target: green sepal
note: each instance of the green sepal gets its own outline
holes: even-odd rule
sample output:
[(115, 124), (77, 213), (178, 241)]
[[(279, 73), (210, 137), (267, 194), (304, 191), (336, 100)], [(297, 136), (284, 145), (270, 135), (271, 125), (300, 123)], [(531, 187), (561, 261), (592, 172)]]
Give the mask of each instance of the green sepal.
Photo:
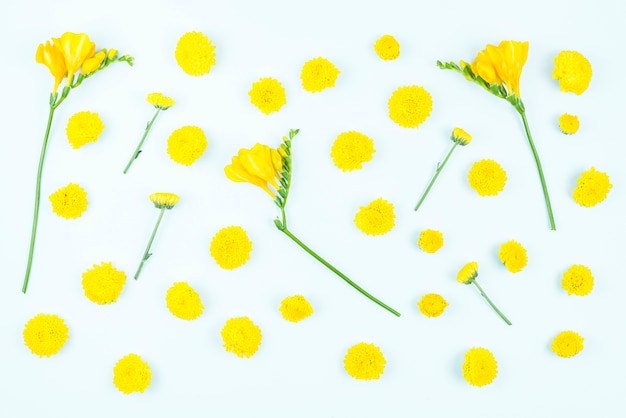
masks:
[(282, 222), (278, 219), (275, 219), (274, 222), (277, 228), (278, 229), (282, 231), (285, 229)]
[(287, 195), (286, 191), (284, 190), (286, 189), (280, 188), (278, 190), (279, 195), (284, 199), (286, 199)]
[(52, 106), (54, 105), (58, 96), (58, 93), (56, 92), (52, 93), (50, 95), (49, 105)]

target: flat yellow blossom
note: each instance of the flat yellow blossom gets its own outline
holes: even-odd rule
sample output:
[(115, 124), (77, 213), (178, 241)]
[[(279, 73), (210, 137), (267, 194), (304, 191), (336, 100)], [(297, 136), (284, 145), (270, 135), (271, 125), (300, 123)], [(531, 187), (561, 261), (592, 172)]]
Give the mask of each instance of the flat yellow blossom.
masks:
[(325, 58), (321, 57), (317, 57), (308, 61), (303, 65), (300, 76), (303, 88), (307, 91), (313, 93), (320, 92), (328, 88), (334, 87), (340, 71), (332, 62)]
[(434, 253), (438, 251), (444, 244), (444, 239), (443, 234), (441, 231), (429, 229), (424, 229), (420, 234), (418, 241), (418, 247), (425, 252), (430, 253)]
[(374, 49), (377, 55), (383, 60), (394, 60), (398, 58), (400, 54), (400, 45), (396, 39), (391, 35), (387, 34), (382, 36), (376, 41), (374, 45)]
[(146, 101), (157, 109), (166, 110), (170, 107), (174, 105), (175, 103), (174, 99), (166, 96), (159, 92), (155, 92), (147, 95)]
[(23, 331), (23, 337), (25, 345), (30, 349), (32, 353), (41, 357), (45, 356), (48, 357), (58, 353), (60, 349), (64, 346), (69, 336), (69, 330), (63, 319), (54, 314), (46, 314), (40, 313), (31, 318), (26, 324)]
[(132, 353), (121, 358), (115, 365), (113, 371), (113, 382), (119, 391), (125, 394), (130, 394), (136, 392), (143, 393), (150, 384), (152, 377), (149, 364), (142, 359), (139, 355)]
[(166, 294), (166, 304), (170, 312), (175, 316), (181, 319), (188, 320), (194, 320), (202, 314), (204, 308), (199, 295), (187, 282), (175, 282), (168, 290)]
[(250, 257), (252, 249), (252, 244), (245, 230), (239, 226), (228, 226), (220, 230), (215, 234), (210, 243), (210, 253), (218, 265), (224, 269), (232, 270), (245, 264)]
[(185, 73), (194, 76), (199, 76), (208, 74), (215, 63), (215, 47), (205, 34), (201, 32), (190, 31), (184, 34), (180, 37), (175, 50), (175, 57), (178, 64)]
[(551, 346), (551, 350), (560, 357), (565, 358), (573, 357), (582, 351), (584, 347), (584, 338), (574, 331), (563, 331), (554, 338)]
[(252, 88), (249, 92), (250, 102), (255, 106), (263, 113), (267, 115), (273, 112), (278, 112), (286, 102), (286, 96), (285, 89), (278, 80), (270, 77), (262, 78), (252, 84)]
[(400, 87), (394, 91), (388, 101), (389, 117), (397, 124), (405, 128), (416, 128), (428, 118), (432, 110), (433, 101), (430, 93), (420, 86), (413, 85)]
[(612, 186), (609, 176), (604, 172), (598, 171), (592, 166), (591, 169), (583, 172), (577, 180), (577, 185), (573, 192), (573, 199), (580, 205), (586, 207), (591, 207), (605, 200)]
[(589, 294), (592, 290), (594, 285), (594, 277), (591, 271), (587, 266), (575, 264), (568, 268), (568, 270), (562, 275), (562, 288), (567, 291), (568, 295), (585, 296)]
[(473, 164), (468, 174), (469, 185), (481, 196), (495, 196), (504, 189), (507, 178), (505, 170), (496, 161), (489, 159), (483, 159)]
[(76, 113), (69, 118), (66, 128), (66, 135), (71, 146), (75, 149), (79, 148), (90, 142), (96, 142), (105, 127), (98, 113), (87, 111), (82, 111)]
[(116, 269), (111, 262), (101, 262), (100, 266), (93, 264), (93, 268), (85, 271), (82, 275), (82, 286), (86, 297), (93, 302), (100, 304), (107, 304), (115, 302), (121, 293), (126, 280), (126, 274), (122, 271)]
[(367, 206), (361, 206), (359, 210), (355, 216), (354, 221), (359, 230), (368, 235), (383, 235), (390, 231), (395, 226), (395, 218), (394, 205), (382, 198), (378, 198), (369, 203)]
[(519, 273), (527, 264), (528, 259), (526, 249), (518, 242), (514, 240), (511, 240), (501, 244), (498, 255), (500, 260), (511, 273)]
[(228, 319), (220, 333), (224, 344), (223, 345), (227, 352), (231, 352), (241, 358), (245, 357), (249, 358), (256, 353), (261, 344), (262, 338), (262, 334), (260, 328), (246, 316)]
[(559, 84), (560, 90), (564, 92), (572, 92), (578, 95), (582, 94), (588, 87), (592, 76), (592, 68), (590, 63), (584, 55), (576, 51), (565, 50), (560, 52), (554, 59), (554, 67), (552, 77), (558, 80)]
[(182, 165), (189, 166), (202, 156), (207, 147), (208, 142), (203, 130), (196, 126), (184, 126), (172, 132), (167, 142), (167, 152), (173, 161)]
[(50, 195), (49, 199), (52, 205), (53, 212), (59, 216), (68, 219), (79, 218), (87, 208), (88, 202), (87, 197), (87, 193), (79, 184), (69, 183), (68, 185), (59, 189)]
[(580, 124), (578, 116), (565, 113), (560, 116), (558, 120), (560, 129), (563, 134), (570, 135), (575, 133), (578, 131)]
[(361, 342), (350, 347), (344, 358), (344, 368), (350, 376), (358, 380), (377, 380), (384, 372), (386, 361), (382, 352), (379, 347), (371, 343)]
[(312, 315), (314, 311), (313, 308), (306, 298), (302, 295), (293, 295), (282, 300), (279, 309), (284, 319), (291, 322), (298, 322)]
[(422, 296), (419, 302), (417, 302), (417, 306), (422, 314), (428, 317), (436, 317), (440, 316), (448, 305), (448, 303), (441, 295), (434, 293), (430, 293)]
[(361, 170), (363, 162), (371, 161), (375, 152), (373, 140), (367, 136), (359, 132), (353, 131), (349, 131), (339, 134), (335, 140), (331, 149), (331, 156), (335, 165), (343, 171)]
[(462, 366), (463, 376), (470, 385), (480, 387), (490, 384), (494, 380), (498, 373), (497, 362), (493, 354), (488, 349), (480, 347), (475, 347), (467, 351), (464, 357), (464, 362)]

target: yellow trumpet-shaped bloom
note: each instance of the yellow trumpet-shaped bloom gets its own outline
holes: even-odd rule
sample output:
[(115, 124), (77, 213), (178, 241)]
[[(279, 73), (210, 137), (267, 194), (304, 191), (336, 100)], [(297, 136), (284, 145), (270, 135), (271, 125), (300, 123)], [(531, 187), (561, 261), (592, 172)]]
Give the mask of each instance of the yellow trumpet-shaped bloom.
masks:
[(67, 74), (68, 84), (71, 83), (74, 74), (79, 70), (86, 60), (93, 56), (95, 51), (95, 43), (90, 40), (88, 35), (83, 33), (78, 34), (70, 32), (66, 32), (59, 38), (53, 38), (53, 43), (62, 53), (64, 57), (67, 70)]
[(67, 73), (64, 55), (59, 48), (48, 40), (45, 44), (39, 44), (36, 53), (36, 62), (42, 64), (46, 65), (55, 79), (53, 91), (54, 94), (57, 90), (59, 85)]
[(233, 157), (231, 164), (224, 168), (226, 176), (231, 180), (237, 182), (248, 182), (263, 189), (274, 198), (274, 192), (269, 188), (268, 183), (278, 190), (278, 184), (276, 180), (282, 167), (282, 158), (278, 151), (266, 145), (257, 143), (250, 149), (243, 148), (239, 150), (238, 155)]
[(505, 84), (511, 95), (511, 90), (519, 99), (520, 95), (520, 80), (522, 69), (527, 60), (528, 52), (528, 42), (512, 41), (509, 40), (505, 41), (501, 41), (497, 47), (488, 43), (485, 49), (479, 52), (471, 65), (472, 71), (490, 84)]
[(82, 74), (88, 74), (97, 70), (106, 57), (107, 55), (106, 50), (101, 50), (96, 53), (91, 57), (84, 61), (82, 65)]

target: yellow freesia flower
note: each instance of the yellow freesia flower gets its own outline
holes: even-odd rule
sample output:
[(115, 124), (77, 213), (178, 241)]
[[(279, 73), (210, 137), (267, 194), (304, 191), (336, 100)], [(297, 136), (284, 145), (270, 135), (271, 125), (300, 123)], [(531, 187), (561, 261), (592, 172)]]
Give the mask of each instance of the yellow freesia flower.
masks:
[(497, 47), (490, 44), (483, 50), (479, 52), (471, 65), (472, 71), (490, 84), (502, 84), (506, 85), (510, 95), (512, 91), (519, 99), (520, 95), (520, 87), (519, 85), (522, 69), (527, 59), (528, 53), (528, 42), (509, 41), (501, 41)]
[(88, 74), (97, 70), (106, 57), (106, 50), (101, 50), (95, 54), (91, 57), (85, 60), (82, 66), (82, 74)]
[(95, 43), (90, 40), (88, 35), (83, 33), (78, 34), (70, 32), (66, 32), (59, 38), (53, 38), (53, 43), (62, 53), (64, 57), (67, 70), (67, 84), (70, 85), (74, 74), (78, 71), (86, 60), (94, 55), (95, 49)]
[(54, 86), (52, 93), (56, 92), (61, 82), (67, 73), (67, 70), (64, 57), (61, 51), (53, 44), (49, 40), (44, 44), (39, 44), (36, 53), (36, 62), (42, 64), (46, 65), (55, 79)]
[(257, 143), (250, 149), (243, 148), (239, 150), (238, 155), (233, 157), (231, 164), (224, 168), (224, 172), (229, 179), (236, 182), (247, 182), (260, 187), (273, 197), (276, 194), (269, 188), (268, 183), (277, 189), (279, 187), (276, 180), (279, 175), (279, 171), (282, 167), (282, 158), (277, 150), (263, 144)]

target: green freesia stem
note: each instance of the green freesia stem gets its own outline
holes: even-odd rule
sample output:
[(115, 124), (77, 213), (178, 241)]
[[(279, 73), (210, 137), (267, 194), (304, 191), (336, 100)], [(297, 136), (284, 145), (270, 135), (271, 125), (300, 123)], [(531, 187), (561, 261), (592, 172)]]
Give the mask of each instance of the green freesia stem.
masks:
[(473, 280), (472, 281), (472, 282), (479, 290), (481, 294), (495, 311), (508, 325), (513, 325), (510, 321), (495, 305), (486, 294), (477, 281)]
[(164, 214), (166, 207), (160, 209), (159, 216), (156, 224), (153, 230), (147, 246), (142, 259), (134, 276), (134, 279), (137, 280), (139, 276), (145, 262), (151, 256), (150, 249), (155, 237), (160, 224)]
[(442, 170), (455, 149), (459, 144), (458, 142), (455, 142), (449, 151), (442, 163), (438, 166), (434, 175), (425, 191), (418, 202), (414, 210), (417, 211), (425, 199), (436, 180)]
[(138, 145), (132, 155), (130, 159), (123, 172), (125, 174), (126, 174), (133, 162), (138, 157), (141, 152), (141, 148), (143, 144), (146, 139), (149, 132), (156, 119), (159, 114), (161, 109), (157, 108), (157, 110), (150, 122), (147, 125), (143, 135)]

